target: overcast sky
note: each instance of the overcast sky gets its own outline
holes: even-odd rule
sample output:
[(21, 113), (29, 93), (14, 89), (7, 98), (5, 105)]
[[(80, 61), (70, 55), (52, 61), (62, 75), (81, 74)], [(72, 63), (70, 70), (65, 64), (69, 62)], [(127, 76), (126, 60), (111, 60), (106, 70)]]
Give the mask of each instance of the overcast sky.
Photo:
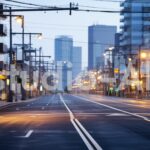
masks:
[[(87, 66), (88, 42), (87, 44), (88, 36), (88, 26), (91, 25), (95, 24), (110, 25), (115, 25), (119, 28), (119, 24), (120, 18), (119, 14), (96, 13), (80, 12), (73, 12), (72, 16), (69, 16), (69, 12), (68, 11), (64, 12), (29, 12), (23, 13), (25, 16), (25, 32), (42, 32), (43, 34), (43, 39), (39, 41), (35, 38), (33, 38), (33, 42), (35, 47), (39, 47), (41, 46), (43, 47), (43, 51), (45, 55), (51, 55), (53, 59), (54, 53), (54, 38), (59, 35), (67, 35), (72, 36), (75, 42), (74, 41), (74, 46), (81, 46), (83, 49), (83, 66)], [(95, 9), (120, 10), (119, 3), (117, 3), (105, 2), (93, 0), (75, 0), (71, 2), (77, 3), (81, 6), (86, 6), (97, 7), (99, 7)], [(39, 4), (53, 6), (63, 6), (68, 7), (70, 2), (70, 0), (19, 0), (22, 2), (26, 2)], [(17, 25), (15, 21), (14, 20), (13, 26), (13, 30), (18, 32), (21, 28)], [(19, 43), (21, 39), (19, 36), (13, 38), (15, 43)], [(94, 8), (87, 8), (90, 9), (94, 9)], [(4, 2), (4, 0), (1, 1)]]

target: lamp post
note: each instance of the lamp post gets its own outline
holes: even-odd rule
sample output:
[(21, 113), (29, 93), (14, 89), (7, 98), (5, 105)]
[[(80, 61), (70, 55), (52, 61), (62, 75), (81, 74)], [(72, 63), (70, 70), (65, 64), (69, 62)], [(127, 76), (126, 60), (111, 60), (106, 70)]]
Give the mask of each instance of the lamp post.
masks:
[(42, 62), (41, 58), (51, 58), (51, 56), (42, 56), (42, 48), (40, 48), (39, 51), (39, 56), (35, 56), (39, 58), (39, 62), (38, 60), (39, 64), (39, 70), (38, 83), (39, 94), (40, 94), (40, 90), (41, 78), (41, 62)]
[[(14, 32), (11, 34), (16, 35), (22, 35), (22, 39), (23, 43), (22, 45), (23, 51), (22, 56), (23, 62), (24, 64), (24, 55), (25, 51), (24, 46), (24, 36), (27, 35), (29, 36), (29, 46), (30, 50), (28, 51), (29, 53), (29, 78), (30, 82), (29, 80), (30, 86), (30, 90), (29, 95), (30, 99), (32, 97), (31, 88), (31, 77), (32, 79), (31, 75), (32, 71), (31, 73), (31, 60), (32, 46), (31, 47), (32, 43), (32, 37), (33, 35), (37, 35), (39, 40), (40, 39), (42, 38), (42, 33), (32, 33), (28, 32), (30, 33), (24, 32), (24, 30), (23, 31), (22, 33), (18, 32)], [(24, 22), (22, 22), (22, 24), (23, 30), (24, 28)], [(18, 18), (18, 22), (21, 22), (20, 18)]]
[[(10, 28), (9, 26), (10, 30), (10, 45), (9, 56), (10, 60), (9, 64), (10, 62), (9, 69), (11, 75), (11, 67), (13, 66), (11, 66), (13, 62), (13, 57), (12, 56), (13, 52), (12, 43), (13, 42), (12, 37), (12, 17), (18, 17), (21, 15), (12, 15), (12, 10), (10, 6), (9, 9), (9, 15), (2, 15), (4, 16), (8, 17), (7, 16), (9, 17), (9, 22)], [(9, 74), (9, 96), (8, 101), (11, 102), (13, 101), (13, 97), (12, 88), (11, 76)], [(17, 18), (16, 19), (17, 21)]]

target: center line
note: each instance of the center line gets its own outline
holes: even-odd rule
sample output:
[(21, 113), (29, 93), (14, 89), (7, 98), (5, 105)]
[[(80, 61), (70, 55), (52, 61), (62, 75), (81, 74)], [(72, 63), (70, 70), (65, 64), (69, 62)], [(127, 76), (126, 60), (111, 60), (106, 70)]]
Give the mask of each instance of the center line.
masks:
[(65, 106), (68, 111), (70, 116), (70, 120), (76, 130), (85, 144), (89, 150), (96, 150), (94, 149), (98, 150), (102, 150), (101, 146), (97, 143), (94, 139), (83, 126), (79, 121), (80, 120), (76, 119), (72, 112), (67, 105), (64, 100), (61, 94), (59, 95), (60, 97), (60, 99)]

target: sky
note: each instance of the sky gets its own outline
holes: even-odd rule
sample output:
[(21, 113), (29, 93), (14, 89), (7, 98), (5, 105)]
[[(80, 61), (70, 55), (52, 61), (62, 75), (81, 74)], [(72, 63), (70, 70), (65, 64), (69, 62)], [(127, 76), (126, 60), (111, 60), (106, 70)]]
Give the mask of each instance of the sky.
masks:
[[(54, 40), (56, 36), (63, 35), (67, 35), (71, 36), (74, 40), (74, 46), (81, 46), (82, 48), (82, 66), (83, 68), (87, 66), (88, 44), (88, 26), (91, 25), (95, 24), (108, 25), (116, 25), (119, 31), (120, 20), (120, 16), (118, 13), (114, 14), (110, 13), (103, 13), (77, 12), (73, 12), (71, 16), (70, 16), (68, 11), (62, 12), (63, 11), (55, 12), (50, 12), (46, 11), (48, 12), (31, 12), (17, 13), (15, 14), (20, 14), (25, 16), (25, 32), (39, 32), (43, 33), (43, 39), (39, 40), (35, 37), (32, 38), (33, 44), (33, 46), (37, 48), (39, 47), (43, 47), (43, 51), (44, 55), (51, 55), (53, 60), (54, 56)], [(119, 3), (106, 2), (95, 0), (75, 0), (70, 2), (78, 3), (79, 4), (79, 8), (92, 9), (113, 10), (120, 10)], [(26, 2), (39, 4), (52, 6), (56, 6), (69, 7), (70, 0), (20, 0), (20, 2)], [(21, 29), (19, 25), (13, 19), (13, 32), (17, 32), (21, 31)], [(19, 43), (21, 42), (21, 38), (18, 34), (18, 36), (13, 37), (13, 42), (15, 43)], [(89, 6), (94, 8), (87, 8), (84, 6)], [(9, 3), (4, 0), (0, 0), (3, 2), (7, 3)], [(26, 37), (26, 41), (28, 44), (28, 37)]]

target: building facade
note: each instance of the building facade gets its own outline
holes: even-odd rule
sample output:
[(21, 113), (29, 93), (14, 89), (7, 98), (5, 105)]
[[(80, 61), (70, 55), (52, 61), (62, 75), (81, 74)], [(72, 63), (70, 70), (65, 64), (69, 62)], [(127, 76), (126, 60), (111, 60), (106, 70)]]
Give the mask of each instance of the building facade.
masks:
[(64, 61), (57, 61), (55, 65), (56, 65), (57, 79), (58, 83), (57, 81), (57, 85), (56, 90), (59, 91), (63, 92), (65, 92), (63, 91), (68, 92), (72, 90), (72, 64), (70, 62)]
[[(7, 86), (8, 77), (6, 73), (9, 69), (8, 62), (9, 64), (8, 49), (6, 44), (6, 40), (5, 40), (7, 36), (7, 28), (5, 24), (5, 21), (6, 17), (4, 16), (5, 14), (4, 12), (0, 12), (0, 83), (1, 81), (0, 90), (0, 100), (6, 100), (4, 101), (8, 100), (8, 84)], [(2, 4), (0, 4), (0, 9), (2, 10), (6, 7)]]
[(150, 27), (150, 13), (148, 13), (150, 10), (150, 5), (149, 0), (125, 0), (125, 1), (121, 3), (122, 10), (121, 13), (122, 18), (121, 19), (121, 24), (122, 22), (121, 28), (121, 32), (120, 43), (125, 54), (131, 55), (136, 54), (138, 53), (140, 48), (145, 48), (149, 49), (150, 47), (150, 31), (149, 33)]
[(60, 36), (56, 38), (55, 39), (55, 55), (56, 69), (57, 67), (56, 71), (59, 77), (57, 90), (60, 91), (69, 91), (71, 90), (72, 80), (72, 60), (73, 44), (73, 39), (71, 37), (67, 36)]
[(117, 32), (117, 27), (115, 26), (98, 25), (97, 25), (91, 25), (93, 26), (89, 26), (88, 31), (88, 69), (91, 70), (99, 68), (101, 66), (103, 66), (104, 61), (103, 54), (105, 50), (106, 49), (113, 46), (114, 44), (115, 36), (116, 30)]
[(73, 78), (74, 80), (81, 71), (82, 69), (82, 48), (80, 47), (73, 47), (72, 56), (72, 68)]
[(72, 57), (73, 43), (73, 39), (71, 37), (67, 36), (60, 36), (56, 38), (55, 39), (55, 61), (68, 61), (72, 62)]

